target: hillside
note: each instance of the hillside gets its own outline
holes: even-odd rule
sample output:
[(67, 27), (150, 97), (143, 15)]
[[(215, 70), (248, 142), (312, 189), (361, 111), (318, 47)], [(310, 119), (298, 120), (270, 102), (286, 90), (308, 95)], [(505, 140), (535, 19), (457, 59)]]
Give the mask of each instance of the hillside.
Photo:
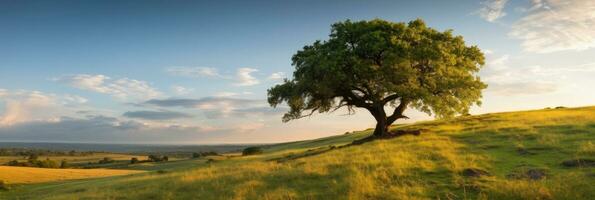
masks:
[(235, 155), (205, 159), (178, 161), (145, 168), (151, 172), (116, 177), (44, 183), (25, 185), (13, 185), (10, 191), (0, 192), (0, 199), (234, 199), (559, 199), (589, 199), (595, 195), (595, 107), (583, 107), (500, 113), (461, 117), (455, 119), (431, 121), (395, 126), (394, 129), (424, 130), (420, 136), (407, 135), (391, 139), (373, 141), (358, 145), (349, 145), (351, 141), (363, 138), (371, 134), (370, 130), (313, 140), (278, 144), (265, 147), (265, 154), (242, 157)]

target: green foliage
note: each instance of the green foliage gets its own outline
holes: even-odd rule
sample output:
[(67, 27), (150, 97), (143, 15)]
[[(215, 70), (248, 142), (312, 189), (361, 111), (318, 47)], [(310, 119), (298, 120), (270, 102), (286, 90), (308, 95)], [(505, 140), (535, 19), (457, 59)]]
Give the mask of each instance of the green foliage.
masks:
[(70, 166), (68, 162), (66, 160), (62, 160), (60, 164), (60, 168), (68, 168)]
[(106, 164), (115, 162), (112, 158), (106, 157), (105, 157), (98, 162), (100, 164)]
[(10, 187), (2, 180), (0, 180), (0, 191), (6, 191), (10, 190)]
[(139, 162), (138, 158), (134, 157), (132, 159), (131, 157), (130, 163), (133, 164), (139, 163)]
[(263, 152), (262, 148), (260, 147), (247, 147), (249, 148), (245, 148), (242, 152), (243, 157), (244, 156), (253, 155), (262, 154)]
[[(355, 106), (364, 108), (371, 112), (379, 122), (385, 120), (388, 126), (397, 119), (407, 117), (402, 115), (408, 106), (438, 117), (448, 117), (458, 114), (467, 113), (470, 106), (480, 104), (481, 92), (486, 86), (476, 74), (484, 63), (484, 56), (478, 47), (466, 45), (462, 37), (453, 35), (451, 30), (441, 32), (428, 27), (419, 19), (406, 23), (396, 23), (375, 19), (376, 20), (353, 22), (349, 20), (333, 24), (329, 40), (317, 41), (297, 52), (292, 59), (295, 70), (292, 80), (287, 80), (282, 84), (274, 86), (268, 90), (268, 103), (274, 107), (286, 101), (291, 110), (283, 116), (283, 122), (310, 115), (316, 112), (329, 112), (345, 106), (351, 112)], [(384, 106), (396, 107), (393, 114), (387, 117)]]
[(207, 151), (209, 152), (198, 152), (198, 153), (196, 152), (192, 154), (192, 158), (199, 158), (209, 156), (213, 156), (220, 155), (216, 152), (212, 151)]
[(157, 162), (168, 161), (168, 156), (163, 156), (153, 155), (149, 155), (148, 158), (150, 162)]
[(61, 168), (61, 163), (59, 163), (53, 160), (50, 160), (49, 158), (45, 160), (41, 160), (33, 159), (29, 158), (26, 162), (20, 162), (16, 160), (11, 161), (6, 164), (9, 166), (16, 166), (29, 167), (48, 168)]

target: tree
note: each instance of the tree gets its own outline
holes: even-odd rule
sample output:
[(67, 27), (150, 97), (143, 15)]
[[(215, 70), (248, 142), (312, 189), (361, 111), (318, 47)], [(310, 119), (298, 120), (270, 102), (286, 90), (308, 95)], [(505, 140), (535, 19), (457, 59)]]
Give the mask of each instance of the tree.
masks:
[[(268, 89), (268, 102), (273, 108), (286, 102), (290, 109), (283, 117), (284, 122), (309, 116), (316, 112), (322, 113), (335, 111), (343, 107), (347, 108), (349, 114), (354, 113), (356, 107), (365, 109), (371, 113), (377, 122), (373, 136), (380, 137), (389, 135), (389, 126), (399, 119), (407, 118), (403, 112), (408, 108), (413, 108), (437, 117), (442, 118), (468, 113), (469, 106), (481, 104), (481, 90), (487, 87), (476, 74), (484, 64), (484, 56), (478, 47), (466, 45), (462, 37), (453, 35), (451, 30), (441, 32), (428, 27), (419, 19), (407, 23), (396, 23), (375, 19), (376, 20), (353, 22), (349, 20), (333, 24), (331, 30), (330, 38), (325, 41), (318, 41), (306, 46), (292, 57), (292, 64), (295, 68), (292, 79)], [(387, 112), (385, 108), (392, 109), (392, 113)]]
[(242, 152), (243, 157), (244, 156), (253, 155), (262, 154), (263, 152), (262, 148), (260, 147), (247, 147), (249, 148), (245, 148)]

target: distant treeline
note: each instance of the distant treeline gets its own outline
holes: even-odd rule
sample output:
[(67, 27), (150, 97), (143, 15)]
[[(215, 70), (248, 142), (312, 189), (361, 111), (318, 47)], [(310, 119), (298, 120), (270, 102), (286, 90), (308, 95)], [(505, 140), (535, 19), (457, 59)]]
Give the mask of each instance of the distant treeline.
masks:
[(32, 155), (41, 156), (84, 156), (91, 155), (94, 153), (98, 153), (100, 152), (89, 151), (81, 152), (73, 150), (67, 151), (50, 150), (44, 149), (39, 149), (19, 148), (0, 148), (0, 156), (17, 156), (28, 157)]

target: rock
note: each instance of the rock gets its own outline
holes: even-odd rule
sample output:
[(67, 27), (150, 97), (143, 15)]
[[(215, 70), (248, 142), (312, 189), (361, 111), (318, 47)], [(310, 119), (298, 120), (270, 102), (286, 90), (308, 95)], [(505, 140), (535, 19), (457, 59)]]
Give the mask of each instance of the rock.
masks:
[(532, 180), (540, 180), (546, 177), (546, 173), (545, 170), (541, 169), (528, 169), (525, 174), (527, 177), (528, 178)]
[(467, 168), (462, 171), (462, 175), (468, 177), (475, 177), (488, 176), (490, 175), (489, 172), (488, 172), (484, 170), (473, 168)]
[(575, 159), (571, 160), (567, 160), (562, 162), (562, 166), (567, 167), (595, 167), (595, 160), (589, 159)]
[(535, 155), (535, 153), (531, 152), (528, 150), (524, 148), (517, 148), (517, 153), (521, 155)]
[(547, 173), (546, 174), (546, 170), (542, 169), (529, 169), (523, 172), (518, 172), (507, 175), (507, 178), (514, 179), (525, 179), (536, 180), (540, 180), (546, 177)]

